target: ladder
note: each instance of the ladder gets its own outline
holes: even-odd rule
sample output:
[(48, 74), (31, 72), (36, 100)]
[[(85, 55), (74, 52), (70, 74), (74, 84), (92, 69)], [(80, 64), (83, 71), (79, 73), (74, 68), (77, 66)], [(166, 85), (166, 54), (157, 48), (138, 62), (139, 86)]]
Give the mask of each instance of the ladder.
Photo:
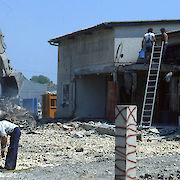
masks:
[(161, 63), (162, 57), (163, 52), (164, 42), (162, 42), (161, 46), (156, 46), (154, 41), (154, 43), (153, 44), (151, 57), (149, 67), (147, 80), (145, 92), (143, 104), (142, 113), (141, 118), (140, 127), (144, 128), (148, 128), (151, 127), (153, 114), (155, 101), (156, 97), (156, 92), (158, 84), (159, 75)]

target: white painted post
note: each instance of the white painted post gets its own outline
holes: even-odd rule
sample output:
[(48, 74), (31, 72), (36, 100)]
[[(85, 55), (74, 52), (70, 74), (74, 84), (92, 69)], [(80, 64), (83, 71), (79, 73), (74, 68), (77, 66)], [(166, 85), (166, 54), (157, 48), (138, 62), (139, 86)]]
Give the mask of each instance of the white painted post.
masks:
[(132, 106), (124, 105), (117, 105), (115, 109), (116, 116), (115, 117), (116, 130), (115, 147), (115, 180), (129, 180), (136, 179), (136, 143), (137, 113), (137, 107), (133, 105)]

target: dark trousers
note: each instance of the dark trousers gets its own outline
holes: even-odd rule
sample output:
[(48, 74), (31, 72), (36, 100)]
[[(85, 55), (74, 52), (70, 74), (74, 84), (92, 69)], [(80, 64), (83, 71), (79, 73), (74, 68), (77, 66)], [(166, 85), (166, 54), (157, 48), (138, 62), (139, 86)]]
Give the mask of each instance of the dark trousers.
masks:
[(16, 166), (16, 164), (18, 149), (19, 139), (21, 134), (19, 126), (18, 128), (17, 126), (11, 134), (10, 141), (10, 146), (8, 148), (8, 152), (6, 157), (5, 168), (6, 169), (10, 170), (14, 170)]
[(166, 63), (167, 63), (167, 53), (168, 43), (166, 43), (164, 44), (163, 57), (163, 62)]

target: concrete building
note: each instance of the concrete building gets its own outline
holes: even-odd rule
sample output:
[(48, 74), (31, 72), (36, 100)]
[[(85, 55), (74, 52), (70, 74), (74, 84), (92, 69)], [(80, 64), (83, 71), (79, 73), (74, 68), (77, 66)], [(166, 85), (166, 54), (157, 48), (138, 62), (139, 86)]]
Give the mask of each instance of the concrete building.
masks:
[[(81, 118), (99, 118), (106, 119), (113, 122), (114, 106), (116, 104), (134, 104), (138, 106), (138, 117), (140, 117), (142, 106), (147, 75), (148, 64), (141, 63), (138, 59), (142, 38), (149, 27), (152, 27), (156, 34), (160, 33), (160, 28), (164, 27), (168, 31), (170, 31), (168, 54), (168, 63), (162, 64), (161, 69), (160, 81), (157, 96), (157, 101), (155, 111), (156, 122), (163, 122), (168, 121), (166, 114), (175, 116), (173, 121), (176, 121), (180, 109), (179, 90), (176, 89), (180, 86), (179, 80), (179, 76), (177, 76), (179, 69), (179, 55), (180, 45), (179, 31), (177, 31), (180, 27), (180, 20), (161, 20), (157, 21), (147, 21), (125, 22), (113, 22), (103, 23), (93, 27), (52, 39), (48, 42), (52, 45), (58, 46), (58, 71), (57, 94), (57, 117), (64, 118), (78, 117)], [(173, 72), (173, 76), (170, 81), (167, 84), (164, 79), (165, 75), (171, 71)], [(178, 101), (175, 105), (174, 100)]]

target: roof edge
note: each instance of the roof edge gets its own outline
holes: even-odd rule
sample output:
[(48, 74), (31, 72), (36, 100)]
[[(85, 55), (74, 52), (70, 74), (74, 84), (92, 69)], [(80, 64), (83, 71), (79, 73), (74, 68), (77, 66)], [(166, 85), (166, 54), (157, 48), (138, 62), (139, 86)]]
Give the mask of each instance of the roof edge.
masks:
[(180, 23), (180, 19), (172, 19), (168, 20), (154, 20), (136, 21), (129, 21), (111, 22), (106, 22), (99, 24), (98, 25), (87, 28), (77, 31), (61, 36), (51, 39), (48, 41), (51, 45), (55, 45), (58, 46), (58, 44), (62, 41), (66, 39), (73, 39), (77, 36), (81, 35), (82, 34), (90, 34), (94, 31), (100, 30), (103, 29), (110, 29), (117, 26), (122, 26), (139, 25), (150, 24), (154, 24), (163, 23), (161, 24), (168, 23)]

